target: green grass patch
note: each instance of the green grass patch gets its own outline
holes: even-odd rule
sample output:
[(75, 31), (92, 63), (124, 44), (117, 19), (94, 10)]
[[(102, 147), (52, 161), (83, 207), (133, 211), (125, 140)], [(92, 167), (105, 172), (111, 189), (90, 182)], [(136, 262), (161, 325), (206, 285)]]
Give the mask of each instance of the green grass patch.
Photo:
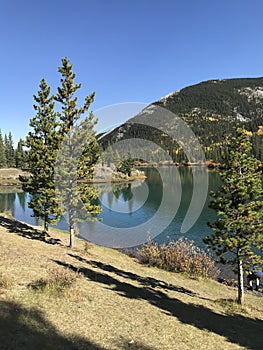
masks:
[(221, 306), (227, 313), (232, 314), (242, 313), (243, 314), (248, 314), (248, 313), (247, 309), (239, 304), (238, 304), (236, 299), (217, 299), (219, 300), (215, 300), (215, 303)]

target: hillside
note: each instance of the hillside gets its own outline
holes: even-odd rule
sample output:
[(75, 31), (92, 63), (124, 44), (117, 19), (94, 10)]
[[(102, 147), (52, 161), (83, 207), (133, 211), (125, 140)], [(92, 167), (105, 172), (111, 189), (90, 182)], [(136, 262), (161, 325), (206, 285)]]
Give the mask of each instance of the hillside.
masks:
[[(182, 119), (190, 127), (202, 146), (204, 152), (207, 160), (212, 160), (218, 162), (222, 162), (228, 151), (227, 147), (230, 137), (235, 134), (235, 131), (238, 126), (245, 128), (252, 138), (254, 153), (256, 157), (263, 161), (263, 78), (242, 78), (238, 79), (213, 80), (190, 86), (170, 94), (148, 106), (141, 113), (106, 135), (99, 140), (104, 148), (109, 144), (114, 144), (118, 141), (131, 138), (138, 138), (153, 141), (168, 151), (175, 162), (181, 163), (187, 161), (187, 158), (184, 151), (184, 146), (172, 135), (178, 135), (178, 119)], [(159, 151), (159, 159), (161, 162), (163, 157)], [(192, 140), (186, 140), (185, 143)]]
[(20, 175), (24, 176), (28, 176), (28, 173), (25, 171), (20, 170), (22, 169), (12, 168), (4, 168), (0, 169), (0, 186), (12, 186), (21, 185), (21, 181), (20, 183), (19, 178)]
[[(77, 246), (73, 251), (65, 246), (68, 240), (67, 234), (56, 230), (52, 231), (49, 236), (45, 236), (37, 229), (0, 216), (0, 349), (12, 350), (55, 349), (115, 350), (119, 349), (156, 350), (219, 349), (223, 350), (246, 349), (258, 350), (262, 348), (263, 306), (260, 298), (249, 292), (246, 293), (246, 306), (242, 308), (232, 302), (236, 296), (235, 288), (221, 285), (214, 281), (191, 279), (181, 274), (172, 273), (141, 265), (134, 260), (114, 250), (85, 243), (81, 240), (76, 240)], [(78, 277), (74, 284), (63, 293), (59, 293), (54, 289), (42, 289), (45, 280), (54, 276), (71, 276), (78, 273)]]

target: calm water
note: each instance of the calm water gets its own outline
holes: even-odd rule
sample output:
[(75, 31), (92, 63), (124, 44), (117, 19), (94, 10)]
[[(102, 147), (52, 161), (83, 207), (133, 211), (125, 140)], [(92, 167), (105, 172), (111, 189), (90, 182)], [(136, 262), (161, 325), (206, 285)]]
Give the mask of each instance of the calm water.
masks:
[[(165, 242), (177, 239), (183, 235), (192, 240), (199, 246), (203, 246), (202, 238), (211, 232), (207, 224), (208, 221), (214, 221), (215, 217), (215, 212), (208, 208), (208, 197), (204, 207), (196, 223), (184, 234), (180, 233), (181, 227), (192, 197), (193, 185), (193, 177), (191, 168), (177, 168), (180, 181), (180, 186), (170, 182), (164, 186), (158, 171), (152, 168), (145, 169), (147, 180), (123, 184), (103, 184), (98, 186), (99, 197), (103, 210), (100, 217), (103, 221), (82, 224), (80, 230), (83, 237), (96, 243), (108, 246), (134, 246), (140, 243), (135, 234), (139, 235), (140, 229), (145, 231), (145, 236), (156, 236), (155, 240), (159, 242)], [(41, 223), (32, 216), (32, 211), (27, 206), (29, 195), (14, 189), (7, 188), (3, 189), (0, 188), (0, 211), (4, 211), (9, 210), (16, 219), (30, 224), (37, 225)], [(215, 190), (219, 185), (220, 181), (218, 172), (209, 172), (209, 190)], [(162, 169), (163, 177), (175, 176), (170, 167)], [(63, 218), (57, 225), (58, 228), (67, 229), (67, 223)], [(170, 223), (166, 216), (166, 212), (171, 211), (172, 208), (173, 214), (173, 218)], [(171, 198), (164, 200), (165, 192), (169, 194)], [(124, 237), (124, 241), (120, 243), (120, 236)], [(128, 240), (132, 237), (136, 240)], [(156, 212), (159, 213), (156, 218)], [(198, 177), (198, 173), (194, 176)], [(170, 200), (174, 197), (174, 201)]]

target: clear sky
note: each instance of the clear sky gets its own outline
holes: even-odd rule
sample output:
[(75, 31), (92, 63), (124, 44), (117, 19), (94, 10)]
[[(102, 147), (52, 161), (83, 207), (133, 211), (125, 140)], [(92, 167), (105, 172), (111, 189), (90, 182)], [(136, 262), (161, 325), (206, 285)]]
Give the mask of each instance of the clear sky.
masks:
[[(40, 79), (45, 77), (54, 94), (59, 83), (59, 76), (57, 69), (62, 57), (68, 56), (77, 75), (76, 81), (83, 83), (79, 97), (80, 101), (92, 91), (96, 91), (96, 100), (91, 109), (95, 110), (109, 105), (127, 102), (151, 103), (169, 93), (195, 83), (210, 79), (238, 77), (254, 77), (263, 76), (263, 4), (262, 0), (121, 0), (23, 0), (0, 0), (0, 35), (1, 39), (0, 70), (1, 83), (0, 106), (1, 129), (3, 134), (11, 130), (16, 140), (29, 132), (28, 121), (34, 115), (32, 95), (37, 93)], [(115, 124), (115, 120), (110, 120), (109, 125)]]

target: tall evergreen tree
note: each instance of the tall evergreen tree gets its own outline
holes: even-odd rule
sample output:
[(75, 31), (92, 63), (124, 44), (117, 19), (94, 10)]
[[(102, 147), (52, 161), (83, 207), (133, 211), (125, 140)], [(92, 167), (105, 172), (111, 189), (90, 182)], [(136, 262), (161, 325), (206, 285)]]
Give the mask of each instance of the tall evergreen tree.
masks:
[(15, 162), (16, 168), (20, 168), (20, 169), (24, 167), (25, 165), (25, 152), (23, 148), (23, 144), (24, 144), (22, 139), (20, 139), (17, 146), (15, 153)]
[(120, 162), (118, 166), (117, 167), (117, 171), (118, 171), (122, 173), (129, 176), (129, 178), (134, 167), (135, 161), (135, 160), (130, 157), (132, 156), (128, 156), (128, 158)]
[(257, 267), (263, 262), (260, 256), (256, 253), (256, 249), (262, 250), (263, 246), (263, 226), (262, 219), (263, 215), (262, 188), (262, 173), (259, 171), (260, 163), (252, 154), (252, 145), (249, 138), (242, 129), (237, 129), (237, 138), (233, 138), (232, 142), (229, 147), (229, 156), (227, 162), (227, 170), (220, 173), (222, 180), (222, 185), (217, 192), (212, 193), (212, 200), (210, 204), (211, 208), (215, 209), (219, 217), (214, 224), (209, 224), (214, 233), (210, 236), (207, 236), (204, 240), (208, 247), (214, 249), (221, 263), (231, 264), (238, 277), (238, 303), (243, 305), (244, 299), (244, 286), (243, 279), (244, 269), (249, 269), (253, 266)]
[(70, 247), (74, 247), (74, 238), (77, 222), (85, 217), (85, 212), (92, 216), (99, 214), (101, 210), (100, 206), (96, 204), (97, 194), (94, 187), (86, 185), (85, 182), (88, 178), (92, 177), (93, 171), (93, 167), (99, 156), (99, 147), (95, 137), (94, 128), (95, 122), (92, 113), (79, 123), (81, 116), (85, 115), (94, 99), (95, 92), (86, 97), (83, 107), (78, 107), (75, 93), (80, 89), (81, 85), (74, 82), (76, 75), (72, 70), (73, 66), (70, 63), (68, 58), (62, 58), (62, 65), (57, 69), (61, 74), (61, 87), (58, 88), (58, 92), (55, 98), (61, 105), (61, 112), (58, 114), (61, 122), (60, 133), (65, 138), (60, 148), (61, 152), (58, 158), (57, 167), (56, 181), (59, 186), (60, 192), (64, 209), (68, 216), (70, 236)]
[(6, 155), (4, 143), (1, 131), (0, 129), (0, 168), (5, 168), (7, 165), (6, 159)]
[(33, 96), (36, 103), (34, 107), (37, 113), (30, 121), (30, 127), (33, 129), (26, 138), (25, 144), (28, 148), (27, 157), (27, 161), (30, 174), (29, 178), (22, 177), (23, 185), (23, 189), (31, 194), (31, 198), (28, 206), (33, 209), (34, 216), (42, 219), (44, 224), (44, 230), (48, 231), (48, 224), (57, 222), (60, 217), (61, 213), (59, 204), (56, 196), (54, 180), (54, 168), (60, 140), (60, 136), (58, 130), (58, 124), (54, 110), (54, 96), (50, 96), (50, 88), (44, 79), (42, 79), (39, 86), (38, 94)]
[(10, 131), (8, 135), (5, 135), (4, 142), (6, 156), (7, 166), (8, 167), (10, 168), (15, 167), (15, 152), (14, 148), (13, 139), (11, 132)]

